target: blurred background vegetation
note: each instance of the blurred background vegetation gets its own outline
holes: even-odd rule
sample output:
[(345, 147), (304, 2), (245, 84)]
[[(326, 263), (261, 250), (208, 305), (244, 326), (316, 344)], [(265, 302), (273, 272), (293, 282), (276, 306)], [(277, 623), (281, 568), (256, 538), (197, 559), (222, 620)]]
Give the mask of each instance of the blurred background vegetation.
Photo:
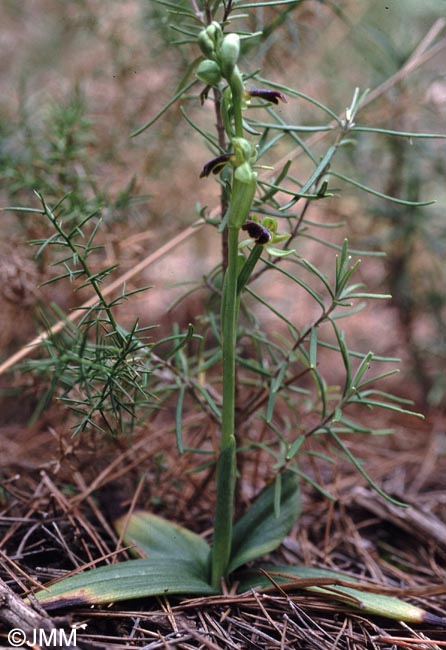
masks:
[[(183, 36), (172, 29), (175, 16), (168, 17), (164, 7), (151, 0), (34, 0), (31, 4), (5, 0), (0, 5), (1, 36), (0, 41), (0, 205), (37, 205), (33, 190), (41, 192), (50, 205), (69, 192), (63, 208), (65, 214), (80, 221), (86, 214), (100, 209), (105, 223), (99, 237), (104, 246), (97, 264), (119, 263), (122, 272), (196, 220), (196, 205), (217, 205), (217, 187), (197, 181), (205, 159), (200, 138), (187, 127), (176, 104), (153, 127), (135, 139), (129, 134), (153, 117), (179, 88), (197, 51), (189, 47), (172, 44)], [(343, 186), (342, 196), (315, 209), (312, 219), (345, 223), (351, 247), (384, 250), (387, 256), (367, 264), (366, 280), (371, 290), (393, 294), (389, 304), (376, 306), (355, 318), (354, 335), (362, 347), (375, 349), (378, 335), (379, 353), (403, 357), (400, 382), (421, 408), (444, 408), (446, 351), (445, 260), (446, 249), (444, 140), (400, 138), (358, 133), (356, 146), (340, 153), (336, 169), (384, 193), (417, 201), (435, 199), (437, 204), (419, 209), (400, 206)], [(340, 115), (349, 104), (355, 88), (375, 90), (392, 77), (394, 82), (360, 113), (360, 123), (397, 130), (439, 133), (446, 131), (446, 56), (443, 0), (336, 0), (300, 0), (285, 7), (252, 9), (249, 30), (264, 26), (259, 48), (245, 45), (251, 71), (261, 68), (263, 76), (296, 88), (324, 103)], [(33, 337), (39, 325), (42, 306), (54, 302), (65, 311), (89, 297), (58, 285), (38, 289), (40, 283), (52, 275), (50, 256), (35, 258), (29, 240), (48, 236), (48, 224), (37, 216), (2, 211), (2, 240), (0, 244), (0, 351), (2, 361)], [(125, 306), (130, 323), (135, 313), (147, 324), (159, 323), (167, 331), (166, 308), (178, 294), (168, 288), (183, 279), (198, 280), (210, 270), (209, 261), (219, 242), (200, 236), (136, 280), (135, 287), (154, 283), (160, 290), (137, 296)], [(326, 117), (306, 102), (293, 98), (282, 110), (290, 123), (318, 124)], [(195, 97), (182, 102), (190, 116), (211, 129), (214, 117)], [(183, 326), (200, 311), (191, 300), (175, 316)], [(410, 70), (406, 63), (429, 33), (432, 37), (425, 53)], [(1, 378), (4, 394), (10, 390), (10, 379)], [(4, 410), (6, 419), (18, 416), (14, 411)]]

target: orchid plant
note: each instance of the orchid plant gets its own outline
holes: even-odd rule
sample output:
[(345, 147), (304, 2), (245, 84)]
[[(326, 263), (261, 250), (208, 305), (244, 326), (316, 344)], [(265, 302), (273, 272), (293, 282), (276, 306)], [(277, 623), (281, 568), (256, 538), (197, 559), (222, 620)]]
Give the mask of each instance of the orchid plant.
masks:
[[(287, 232), (281, 225), (292, 223), (288, 211), (301, 199), (307, 206), (328, 196), (329, 167), (336, 153), (354, 134), (356, 117), (365, 95), (356, 91), (343, 119), (326, 109), (334, 121), (335, 140), (320, 160), (313, 159), (314, 169), (309, 178), (292, 192), (284, 182), (289, 179), (290, 162), (286, 163), (272, 184), (262, 180), (260, 158), (272, 145), (267, 139), (269, 132), (276, 129), (282, 134), (297, 132), (291, 125), (283, 129), (271, 107), (301, 93), (269, 81), (252, 88), (252, 76), (240, 70), (242, 35), (232, 28), (238, 17), (231, 15), (238, 2), (207, 0), (200, 9), (195, 1), (180, 13), (194, 26), (185, 30), (189, 43), (192, 30), (199, 55), (194, 77), (173, 99), (178, 100), (198, 83), (204, 84), (200, 95), (203, 102), (212, 93), (220, 127), (216, 156), (203, 166), (200, 176), (204, 178), (215, 176), (220, 184), (225, 210), (216, 226), (227, 243), (219, 322), (222, 368), (221, 430), (216, 461), (216, 500), (212, 546), (196, 533), (149, 512), (135, 512), (114, 522), (116, 530), (140, 558), (89, 570), (55, 583), (38, 592), (35, 597), (48, 609), (70, 605), (98, 604), (158, 595), (220, 594), (227, 584), (239, 582), (239, 591), (268, 586), (267, 573), (279, 582), (300, 578), (325, 581), (324, 585), (311, 588), (369, 611), (401, 620), (435, 622), (437, 618), (420, 609), (392, 597), (362, 591), (353, 578), (330, 571), (300, 566), (263, 565), (263, 574), (254, 569), (240, 571), (245, 565), (266, 555), (278, 547), (297, 521), (300, 510), (299, 470), (296, 461), (301, 447), (309, 437), (318, 433), (327, 434), (379, 493), (389, 499), (373, 482), (342, 440), (340, 432), (360, 430), (342, 414), (347, 405), (387, 408), (407, 412), (398, 402), (371, 388), (370, 384), (391, 373), (385, 372), (373, 377), (368, 377), (370, 362), (377, 359), (371, 352), (360, 357), (359, 365), (354, 369), (344, 335), (335, 323), (340, 313), (358, 299), (387, 297), (367, 293), (359, 283), (350, 283), (359, 263), (353, 261), (346, 239), (337, 251), (333, 281), (306, 260), (300, 260), (299, 265), (323, 284), (328, 296), (328, 301), (296, 275), (280, 270), (306, 289), (321, 309), (321, 316), (306, 329), (297, 332), (291, 348), (268, 378), (271, 388), (266, 417), (270, 421), (278, 391), (290, 385), (289, 367), (298, 352), (318, 387), (321, 402), (318, 424), (285, 444), (283, 454), (279, 455), (274, 478), (254, 500), (246, 512), (236, 522), (234, 512), (235, 490), (238, 472), (237, 457), (240, 444), (236, 427), (236, 378), (240, 304), (258, 266), (280, 268), (281, 259), (298, 257), (290, 245), (302, 224), (303, 214)], [(330, 403), (324, 380), (318, 372), (318, 329), (322, 321), (332, 326), (346, 375), (345, 385), (335, 404)], [(254, 100), (274, 119), (265, 126), (248, 119), (245, 115)], [(158, 0), (169, 10), (175, 11), (174, 3)], [(161, 115), (164, 111), (135, 133), (139, 134)], [(291, 197), (286, 204), (280, 205), (279, 196)], [(122, 331), (120, 335), (125, 342), (127, 334)], [(278, 4), (263, 1), (257, 5)]]

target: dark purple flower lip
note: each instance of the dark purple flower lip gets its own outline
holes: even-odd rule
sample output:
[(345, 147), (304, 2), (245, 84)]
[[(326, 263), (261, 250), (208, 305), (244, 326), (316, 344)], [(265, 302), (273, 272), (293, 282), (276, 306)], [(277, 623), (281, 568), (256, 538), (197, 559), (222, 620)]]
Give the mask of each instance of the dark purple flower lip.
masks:
[(252, 221), (246, 221), (242, 226), (242, 230), (246, 231), (251, 238), (255, 240), (256, 244), (262, 245), (266, 244), (271, 240), (272, 236), (270, 231), (265, 227), (259, 223)]
[(254, 97), (258, 97), (265, 100), (275, 104), (279, 104), (279, 100), (287, 104), (287, 99), (285, 95), (281, 92), (276, 90), (270, 89), (252, 89), (246, 91), (249, 96)]
[(230, 161), (234, 154), (232, 153), (224, 153), (211, 160), (204, 165), (200, 174), (200, 178), (207, 177), (211, 172), (214, 174), (218, 174), (229, 161)]

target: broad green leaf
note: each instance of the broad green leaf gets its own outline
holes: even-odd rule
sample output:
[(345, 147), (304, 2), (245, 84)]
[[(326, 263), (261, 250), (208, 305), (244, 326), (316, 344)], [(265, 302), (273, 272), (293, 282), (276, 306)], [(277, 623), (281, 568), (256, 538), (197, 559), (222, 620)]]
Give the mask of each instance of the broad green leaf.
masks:
[(130, 546), (134, 545), (150, 559), (166, 559), (173, 563), (179, 560), (189, 561), (199, 569), (202, 577), (206, 580), (210, 547), (202, 537), (186, 528), (148, 512), (140, 511), (134, 513), (128, 519), (125, 515), (114, 522), (115, 529), (121, 534), (125, 527), (123, 539), (124, 544)]
[(165, 558), (159, 556), (153, 558), (127, 561), (117, 564), (103, 566), (80, 573), (57, 582), (36, 593), (35, 596), (46, 609), (54, 609), (62, 607), (85, 606), (100, 604), (107, 604), (120, 601), (155, 596), (177, 594), (196, 594), (205, 595), (216, 593), (203, 577), (201, 567), (192, 561), (178, 558)]
[[(425, 623), (441, 625), (445, 625), (446, 619), (432, 614), (420, 608), (395, 597), (369, 591), (370, 584), (362, 584), (351, 576), (328, 570), (297, 565), (281, 566), (268, 565), (260, 568), (271, 576), (272, 580), (279, 584), (287, 583), (298, 589), (303, 589), (323, 594), (359, 609), (364, 613), (381, 616), (395, 620), (399, 620), (414, 623)], [(240, 577), (238, 592), (242, 593), (254, 588), (266, 588), (272, 586), (272, 582), (265, 574), (255, 570), (250, 570), (243, 573)]]
[(229, 572), (233, 571), (247, 562), (270, 552), (279, 546), (299, 516), (300, 510), (300, 496), (297, 477), (294, 472), (287, 470), (282, 475), (278, 517), (275, 516), (276, 498), (276, 484), (272, 484), (262, 491), (247, 511), (234, 526), (230, 565)]

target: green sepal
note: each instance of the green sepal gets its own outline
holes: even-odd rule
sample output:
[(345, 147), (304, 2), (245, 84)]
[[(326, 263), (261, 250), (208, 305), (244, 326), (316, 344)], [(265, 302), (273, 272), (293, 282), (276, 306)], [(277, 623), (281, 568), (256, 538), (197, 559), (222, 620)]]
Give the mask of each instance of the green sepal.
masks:
[(34, 595), (46, 610), (65, 607), (97, 605), (154, 596), (179, 594), (190, 595), (194, 594), (205, 595), (216, 593), (203, 576), (200, 567), (188, 560), (156, 557), (148, 559), (132, 560), (111, 565), (103, 566), (77, 574), (46, 587)]
[(300, 511), (300, 494), (297, 477), (294, 472), (289, 470), (277, 475), (276, 482), (264, 489), (255, 500), (245, 514), (238, 520), (233, 529), (231, 558), (228, 571), (233, 571), (247, 562), (271, 552), (279, 546), (298, 518)]
[(219, 65), (214, 61), (210, 59), (206, 59), (201, 61), (196, 71), (196, 75), (198, 79), (204, 83), (212, 86), (218, 84), (221, 80), (221, 73)]
[(265, 247), (268, 254), (274, 257), (287, 257), (296, 253), (295, 249), (281, 249), (267, 244)]
[[(261, 224), (270, 231), (273, 236), (275, 236), (277, 232), (278, 224), (276, 219), (271, 217), (265, 217), (261, 220)], [(287, 239), (290, 235), (289, 234), (285, 236)]]
[(223, 39), (218, 51), (218, 56), (223, 76), (230, 82), (240, 54), (240, 37), (234, 33), (228, 33)]
[(186, 528), (151, 513), (143, 511), (137, 511), (129, 517), (123, 516), (114, 522), (114, 527), (120, 535), (124, 529), (123, 543), (127, 546), (133, 546), (137, 548), (132, 552), (137, 554), (138, 549), (150, 559), (165, 558), (174, 563), (178, 560), (189, 561), (199, 568), (202, 576), (206, 578), (208, 574), (208, 567), (210, 548), (208, 544), (202, 537)]
[(278, 234), (274, 233), (271, 242), (274, 244), (284, 242), (282, 241), (286, 241), (291, 237), (290, 233), (286, 233)]
[(220, 24), (216, 21), (212, 21), (211, 24), (201, 31), (198, 36), (198, 45), (205, 56), (212, 58), (215, 56), (218, 49), (223, 38), (223, 33)]

